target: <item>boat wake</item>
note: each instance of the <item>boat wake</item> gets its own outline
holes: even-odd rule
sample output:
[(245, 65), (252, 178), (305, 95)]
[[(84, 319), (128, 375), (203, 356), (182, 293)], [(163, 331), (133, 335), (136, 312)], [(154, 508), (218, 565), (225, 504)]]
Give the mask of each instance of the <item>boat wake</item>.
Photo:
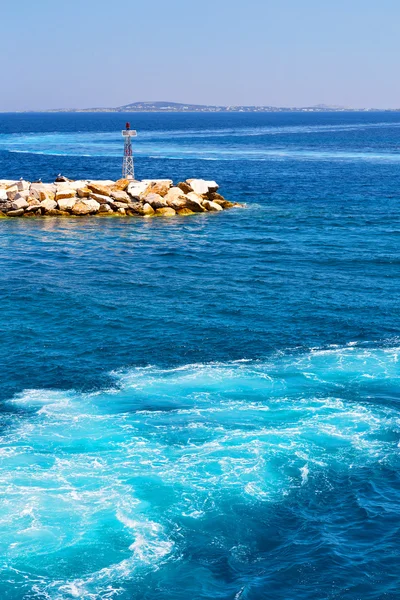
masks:
[[(279, 518), (279, 511), (296, 509), (299, 522), (291, 521), (290, 543), (300, 543), (317, 518), (308, 507), (312, 499), (330, 497), (333, 506), (336, 493), (342, 496), (340, 512), (354, 520), (354, 486), (362, 486), (367, 472), (398, 468), (399, 424), (399, 347), (353, 345), (279, 353), (266, 360), (192, 365), (169, 369), (153, 367), (131, 369), (113, 373), (115, 387), (89, 394), (71, 390), (27, 390), (9, 400), (10, 424), (5, 431), (0, 448), (1, 509), (0, 530), (0, 576), (12, 598), (91, 599), (132, 598), (132, 591), (162, 584), (160, 597), (183, 598), (192, 588), (192, 579), (202, 574), (206, 594), (214, 598), (217, 590), (212, 556), (240, 565), (259, 564), (267, 573), (274, 549), (263, 555), (260, 538), (273, 513), (276, 532), (288, 526)], [(241, 587), (232, 567), (232, 579), (223, 598), (233, 597)], [(331, 539), (325, 552), (343, 552), (343, 538)], [(321, 537), (313, 538), (310, 531), (307, 544), (325, 547)], [(180, 579), (182, 586), (176, 593), (167, 584)], [(364, 511), (378, 510), (374, 505), (363, 498)], [(390, 504), (390, 480), (383, 493)], [(329, 520), (318, 525), (329, 530)], [(356, 479), (359, 469), (364, 473), (362, 480)]]

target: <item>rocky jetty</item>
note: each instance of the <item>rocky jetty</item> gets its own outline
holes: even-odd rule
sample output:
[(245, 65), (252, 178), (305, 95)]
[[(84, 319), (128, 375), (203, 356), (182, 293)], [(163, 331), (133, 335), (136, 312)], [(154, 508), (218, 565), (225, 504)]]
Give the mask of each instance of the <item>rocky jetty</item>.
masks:
[(170, 217), (178, 215), (183, 216), (207, 212), (217, 212), (241, 205), (227, 200), (218, 193), (219, 186), (216, 182), (197, 179), (189, 179), (174, 185), (172, 180), (152, 180), (134, 181), (126, 179), (101, 181), (87, 180), (72, 181), (64, 177), (58, 177), (54, 183), (0, 180), (0, 218), (52, 216), (75, 217), (96, 215), (101, 216)]

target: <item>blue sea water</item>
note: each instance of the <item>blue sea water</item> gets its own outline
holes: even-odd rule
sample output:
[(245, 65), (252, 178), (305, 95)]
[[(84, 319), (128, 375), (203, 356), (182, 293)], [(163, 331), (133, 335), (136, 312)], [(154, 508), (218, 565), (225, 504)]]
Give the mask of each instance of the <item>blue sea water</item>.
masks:
[[(180, 219), (0, 220), (0, 599), (15, 600), (183, 600), (190, 599), (251, 600), (265, 599), (370, 600), (399, 598), (400, 429), (399, 296), (400, 254), (400, 113), (329, 113), (323, 114), (131, 114), (129, 118), (140, 134), (134, 143), (137, 177), (216, 178), (225, 197), (246, 203), (246, 208)], [(16, 114), (0, 116), (0, 177), (51, 180), (60, 172), (71, 177), (116, 178), (120, 175), (121, 131), (128, 116), (115, 114)]]

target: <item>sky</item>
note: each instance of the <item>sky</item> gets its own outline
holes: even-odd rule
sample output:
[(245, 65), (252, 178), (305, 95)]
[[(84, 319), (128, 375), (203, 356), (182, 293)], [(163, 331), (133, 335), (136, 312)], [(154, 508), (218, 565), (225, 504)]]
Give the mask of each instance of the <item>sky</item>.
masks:
[(397, 0), (272, 0), (119, 0), (0, 0), (0, 111), (66, 108), (113, 107), (137, 101), (169, 101), (202, 104), (232, 105), (307, 106), (319, 104), (359, 107), (400, 108), (400, 79), (398, 75), (400, 4)]

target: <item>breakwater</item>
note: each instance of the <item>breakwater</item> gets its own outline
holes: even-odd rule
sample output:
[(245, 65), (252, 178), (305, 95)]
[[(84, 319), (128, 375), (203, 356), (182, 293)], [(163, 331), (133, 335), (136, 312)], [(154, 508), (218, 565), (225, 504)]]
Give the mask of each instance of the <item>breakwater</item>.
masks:
[(54, 183), (31, 182), (25, 181), (0, 180), (0, 218), (21, 217), (58, 216), (63, 217), (96, 216), (145, 217), (161, 216), (170, 217), (178, 215), (184, 216), (207, 212), (217, 212), (242, 205), (226, 200), (218, 191), (220, 186), (214, 181), (207, 181), (200, 179), (191, 179), (175, 184), (170, 179), (134, 181), (128, 179), (95, 181), (91, 180), (73, 181), (60, 176)]

